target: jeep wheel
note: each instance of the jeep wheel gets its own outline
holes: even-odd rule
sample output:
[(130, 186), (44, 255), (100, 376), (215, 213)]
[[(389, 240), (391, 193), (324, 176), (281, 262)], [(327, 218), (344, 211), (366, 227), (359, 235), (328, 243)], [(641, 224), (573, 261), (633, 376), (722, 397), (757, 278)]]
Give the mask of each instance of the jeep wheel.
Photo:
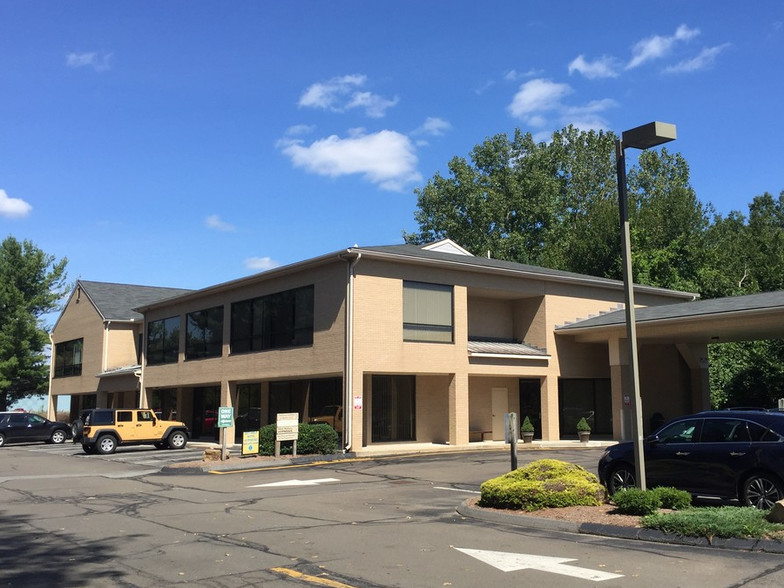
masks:
[(102, 435), (98, 438), (95, 446), (98, 453), (103, 455), (112, 454), (116, 450), (117, 444), (116, 440), (113, 436), (106, 434), (108, 435)]
[(174, 449), (185, 449), (187, 442), (187, 437), (184, 432), (180, 431), (174, 431), (169, 435), (168, 440), (168, 444), (169, 448)]
[(54, 444), (60, 444), (64, 443), (67, 437), (66, 432), (60, 429), (53, 431), (51, 437), (50, 442)]
[(0, 447), (2, 447), (5, 443), (5, 434), (4, 436), (1, 432), (0, 435)]

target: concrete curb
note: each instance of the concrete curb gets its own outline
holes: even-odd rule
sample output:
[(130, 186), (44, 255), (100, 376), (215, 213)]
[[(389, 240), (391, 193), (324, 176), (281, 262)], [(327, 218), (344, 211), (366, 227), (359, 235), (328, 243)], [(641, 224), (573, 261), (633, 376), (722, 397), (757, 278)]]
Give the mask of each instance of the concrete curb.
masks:
[(547, 531), (556, 531), (595, 535), (606, 537), (690, 546), (784, 554), (784, 542), (758, 539), (750, 539), (691, 537), (669, 534), (656, 530), (617, 526), (594, 523), (580, 523), (529, 516), (523, 516), (480, 508), (472, 504), (473, 499), (467, 499), (455, 509), (462, 516), (493, 523), (499, 523)]

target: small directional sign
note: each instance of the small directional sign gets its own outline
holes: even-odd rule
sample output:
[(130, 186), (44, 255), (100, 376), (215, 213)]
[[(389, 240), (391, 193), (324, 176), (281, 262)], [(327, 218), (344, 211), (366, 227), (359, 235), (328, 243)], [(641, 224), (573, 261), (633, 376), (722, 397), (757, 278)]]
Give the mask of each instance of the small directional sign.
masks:
[(530, 569), (559, 574), (597, 582), (612, 579), (620, 578), (624, 575), (587, 569), (564, 564), (568, 562), (578, 561), (574, 559), (545, 556), (459, 548), (454, 548), (459, 551), (475, 558), (502, 571), (507, 572)]
[(248, 486), (249, 488), (262, 487), (268, 487), (272, 488), (277, 487), (312, 486), (327, 483), (338, 482), (340, 479), (330, 478), (323, 478), (325, 479), (301, 480), (289, 480), (271, 483)]

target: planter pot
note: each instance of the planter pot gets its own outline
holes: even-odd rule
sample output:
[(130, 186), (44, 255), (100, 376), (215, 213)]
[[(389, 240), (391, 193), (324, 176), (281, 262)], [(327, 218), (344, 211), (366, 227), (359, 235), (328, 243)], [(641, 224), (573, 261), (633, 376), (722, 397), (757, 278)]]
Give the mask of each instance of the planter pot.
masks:
[(579, 441), (582, 443), (586, 443), (589, 441), (590, 435), (590, 431), (578, 431)]
[(523, 443), (528, 444), (532, 443), (534, 433), (524, 433), (526, 432), (522, 433), (522, 437)]

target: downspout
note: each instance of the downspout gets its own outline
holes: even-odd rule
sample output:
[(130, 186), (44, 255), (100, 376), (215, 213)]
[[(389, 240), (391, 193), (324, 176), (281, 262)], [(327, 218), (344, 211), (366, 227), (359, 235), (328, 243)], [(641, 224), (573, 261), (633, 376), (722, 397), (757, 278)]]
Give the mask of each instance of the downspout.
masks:
[(108, 360), (109, 338), (110, 332), (111, 320), (105, 320), (104, 323), (103, 351), (102, 356), (102, 373), (107, 371)]
[(51, 331), (48, 335), (50, 342), (50, 366), (49, 381), (47, 407), (47, 418), (50, 420), (56, 420), (56, 410), (53, 405), (52, 388), (55, 354), (55, 345)]
[(354, 313), (354, 281), (355, 277), (354, 270), (361, 257), (361, 252), (357, 252), (355, 256), (347, 266), (347, 284), (345, 328), (344, 357), (344, 415), (343, 419), (344, 451), (348, 452), (352, 449), (353, 427), (353, 403), (352, 399), (353, 385), (353, 335)]

